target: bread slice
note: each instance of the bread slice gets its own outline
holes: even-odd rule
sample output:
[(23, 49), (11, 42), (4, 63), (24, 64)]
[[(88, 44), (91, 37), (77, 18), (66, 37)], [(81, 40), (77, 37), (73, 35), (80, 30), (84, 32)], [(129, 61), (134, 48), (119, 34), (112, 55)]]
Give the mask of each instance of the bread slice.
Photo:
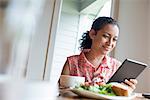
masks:
[(129, 96), (132, 92), (131, 88), (128, 87), (128, 86), (118, 83), (112, 85), (112, 89), (116, 95), (121, 96)]

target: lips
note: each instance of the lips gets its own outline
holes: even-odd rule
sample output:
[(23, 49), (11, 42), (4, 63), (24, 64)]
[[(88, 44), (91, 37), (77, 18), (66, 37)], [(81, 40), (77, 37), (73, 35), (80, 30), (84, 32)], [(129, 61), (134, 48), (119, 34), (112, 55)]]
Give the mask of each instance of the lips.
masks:
[(109, 47), (105, 47), (103, 48), (107, 51), (110, 51), (112, 49)]

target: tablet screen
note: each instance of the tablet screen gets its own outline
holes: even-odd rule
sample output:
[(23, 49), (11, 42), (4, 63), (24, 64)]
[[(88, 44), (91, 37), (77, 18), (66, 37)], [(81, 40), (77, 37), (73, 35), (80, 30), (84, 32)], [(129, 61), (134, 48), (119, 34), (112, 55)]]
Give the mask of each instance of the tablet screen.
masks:
[(115, 73), (109, 80), (107, 83), (112, 82), (122, 82), (126, 79), (132, 79), (130, 78), (136, 79), (139, 74), (147, 67), (147, 64), (142, 63), (134, 60), (128, 59), (126, 59)]

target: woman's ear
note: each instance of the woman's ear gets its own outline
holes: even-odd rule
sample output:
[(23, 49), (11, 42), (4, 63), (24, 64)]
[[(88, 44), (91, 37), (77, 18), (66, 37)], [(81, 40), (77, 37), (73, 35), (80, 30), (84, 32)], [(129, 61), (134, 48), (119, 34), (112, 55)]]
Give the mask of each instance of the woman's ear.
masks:
[(91, 39), (94, 39), (96, 36), (96, 31), (93, 29), (92, 28), (89, 32), (89, 35)]

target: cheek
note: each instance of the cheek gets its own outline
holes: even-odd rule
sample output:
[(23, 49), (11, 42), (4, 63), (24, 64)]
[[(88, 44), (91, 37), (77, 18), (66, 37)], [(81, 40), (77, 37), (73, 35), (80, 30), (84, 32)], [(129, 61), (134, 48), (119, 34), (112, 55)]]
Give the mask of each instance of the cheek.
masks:
[(106, 45), (104, 44), (106, 43), (101, 40), (96, 40), (95, 42), (94, 40), (93, 46), (96, 48), (103, 47), (101, 46)]
[[(109, 41), (106, 39), (102, 39), (101, 42), (101, 44), (106, 45), (108, 45)], [(113, 43), (113, 45), (114, 45), (114, 44)]]
[(112, 47), (114, 47), (112, 48), (116, 47), (116, 43), (117, 42), (113, 43)]
[(104, 40), (100, 38), (96, 38), (98, 39), (95, 39), (95, 43), (97, 44), (101, 44), (105, 41)]
[(98, 40), (102, 42), (100, 43), (104, 43), (108, 42), (108, 40), (104, 38), (102, 38)]

